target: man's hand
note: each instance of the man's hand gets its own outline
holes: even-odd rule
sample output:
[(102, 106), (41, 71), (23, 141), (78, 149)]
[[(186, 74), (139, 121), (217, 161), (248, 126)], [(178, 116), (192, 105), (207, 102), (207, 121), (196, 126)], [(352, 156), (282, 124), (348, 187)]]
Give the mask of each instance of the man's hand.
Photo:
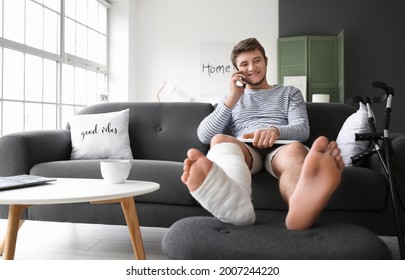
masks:
[(253, 133), (244, 134), (242, 137), (245, 138), (252, 138), (253, 140), (253, 146), (254, 146), (260, 149), (264, 148), (268, 148), (272, 147), (275, 141), (279, 138), (280, 134), (278, 129), (274, 127), (271, 127), (267, 129), (262, 129), (258, 130)]
[(247, 78), (246, 77), (243, 73), (243, 71), (235, 71), (232, 75), (232, 77), (230, 81), (230, 93), (224, 102), (227, 107), (231, 109), (238, 102), (240, 98), (243, 94), (245, 90), (245, 86), (244, 78)]

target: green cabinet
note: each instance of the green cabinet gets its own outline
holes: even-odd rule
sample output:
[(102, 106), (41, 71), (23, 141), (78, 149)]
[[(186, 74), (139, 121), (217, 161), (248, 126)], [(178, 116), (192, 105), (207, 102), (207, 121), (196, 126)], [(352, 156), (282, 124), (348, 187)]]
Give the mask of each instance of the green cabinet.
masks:
[(302, 36), (278, 38), (278, 82), (282, 84), (286, 76), (307, 76), (307, 92), (306, 101), (312, 101), (312, 94), (330, 94), (330, 102), (337, 102), (344, 103), (344, 60), (343, 58), (344, 50), (343, 31), (337, 36)]

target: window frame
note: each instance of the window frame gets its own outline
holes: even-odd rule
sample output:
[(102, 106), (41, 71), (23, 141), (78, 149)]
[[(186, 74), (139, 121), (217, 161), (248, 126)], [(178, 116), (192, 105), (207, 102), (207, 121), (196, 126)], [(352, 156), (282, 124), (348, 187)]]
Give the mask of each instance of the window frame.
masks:
[[(58, 38), (58, 48), (57, 53), (54, 53), (5, 38), (4, 37), (4, 0), (0, 0), (0, 22), (1, 33), (0, 38), (1, 63), (0, 76), (0, 136), (4, 135), (4, 126), (5, 120), (3, 104), (10, 101), (23, 103), (23, 130), (26, 130), (26, 115), (25, 108), (27, 104), (41, 104), (43, 109), (47, 105), (56, 105), (56, 111), (55, 121), (57, 129), (63, 128), (66, 124), (67, 116), (63, 116), (64, 106), (72, 106), (74, 113), (87, 106), (87, 101), (83, 104), (76, 104), (74, 98), (72, 103), (63, 103), (63, 64), (68, 65), (82, 69), (89, 71), (95, 72), (96, 77), (97, 84), (99, 80), (99, 74), (104, 77), (103, 93), (95, 93), (95, 98), (97, 102), (105, 102), (108, 97), (108, 63), (109, 41), (109, 9), (111, 6), (106, 0), (95, 0), (106, 9), (105, 28), (105, 37), (106, 41), (105, 50), (105, 65), (65, 52), (65, 0), (60, 0), (59, 6), (59, 11), (56, 11), (35, 0), (22, 0), (24, 3), (24, 41), (25, 43), (26, 33), (25, 22), (27, 17), (26, 12), (27, 1), (30, 1), (52, 11), (57, 13), (59, 23)], [(56, 102), (45, 101), (43, 95), (41, 101), (31, 101), (26, 100), (26, 93), (24, 89), (23, 100), (4, 98), (3, 88), (4, 64), (4, 48), (23, 53), (24, 59), (24, 67), (23, 74), (26, 70), (25, 59), (25, 55), (32, 55), (42, 59), (42, 68), (44, 73), (44, 59), (50, 60), (56, 62)], [(44, 129), (45, 124), (44, 119), (45, 112), (42, 108), (42, 124), (40, 129)], [(24, 87), (25, 89), (25, 74), (24, 76)], [(44, 92), (44, 88), (42, 88), (42, 95)], [(86, 90), (86, 101), (88, 92)], [(45, 48), (44, 43), (42, 48)]]

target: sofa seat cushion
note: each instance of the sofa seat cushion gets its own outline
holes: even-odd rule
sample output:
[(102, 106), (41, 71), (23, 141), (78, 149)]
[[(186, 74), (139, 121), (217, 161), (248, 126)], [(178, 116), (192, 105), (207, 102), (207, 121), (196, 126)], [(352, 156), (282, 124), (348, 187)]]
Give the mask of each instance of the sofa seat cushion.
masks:
[[(128, 179), (131, 180), (140, 180), (156, 182), (160, 184), (160, 188), (158, 191), (140, 196), (136, 197), (136, 201), (159, 203), (181, 205), (196, 205), (194, 198), (190, 195), (186, 186), (181, 182), (180, 178), (183, 171), (183, 162), (178, 162), (151, 160), (131, 160), (132, 166)], [(49, 177), (64, 178), (102, 178), (100, 168), (100, 160), (69, 160), (67, 161), (58, 161), (42, 163), (36, 165), (31, 169), (30, 174)]]
[(202, 259), (274, 259), (278, 260), (285, 259), (340, 259), (344, 260), (353, 259), (391, 259), (392, 257), (386, 245), (372, 232), (364, 228), (355, 225), (336, 223), (317, 224), (312, 228), (307, 230), (293, 231), (287, 230), (284, 224), (279, 222), (258, 223), (250, 226), (236, 226), (222, 222), (215, 218), (209, 217), (191, 217), (180, 220), (173, 224), (162, 240), (162, 250), (170, 259), (183, 259), (187, 260)]
[[(343, 172), (342, 177), (341, 184), (333, 195), (326, 207), (327, 210), (381, 210), (385, 208), (388, 194), (387, 184), (384, 176), (368, 168), (356, 167), (346, 167)], [(287, 210), (287, 205), (280, 195), (278, 184), (279, 181), (265, 171), (253, 175), (253, 203), (256, 209), (270, 210)]]

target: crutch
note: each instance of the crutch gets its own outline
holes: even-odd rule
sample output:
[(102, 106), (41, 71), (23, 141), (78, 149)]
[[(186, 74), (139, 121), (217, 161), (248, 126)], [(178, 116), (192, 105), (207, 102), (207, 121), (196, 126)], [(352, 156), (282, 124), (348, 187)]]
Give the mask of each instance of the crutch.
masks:
[[(385, 171), (389, 180), (390, 194), (392, 202), (399, 247), (401, 259), (405, 259), (404, 231), (403, 226), (403, 219), (401, 210), (404, 210), (405, 208), (401, 199), (401, 194), (396, 183), (394, 176), (394, 172), (392, 164), (392, 152), (391, 141), (389, 137), (389, 124), (392, 111), (391, 107), (394, 94), (393, 88), (389, 87), (384, 83), (378, 81), (371, 83), (373, 87), (382, 89), (385, 93), (383, 97), (373, 97), (373, 103), (381, 103), (386, 101), (386, 105), (384, 113), (383, 132), (381, 133), (376, 132), (376, 128), (374, 115), (371, 109), (371, 99), (367, 97), (361, 101), (367, 105), (368, 119), (371, 132), (369, 133), (355, 134), (356, 141), (370, 141), (370, 147), (363, 152), (352, 157), (352, 162), (355, 163), (365, 157), (367, 157), (376, 152)], [(379, 145), (379, 141), (382, 141), (384, 146), (385, 156), (384, 156)]]

